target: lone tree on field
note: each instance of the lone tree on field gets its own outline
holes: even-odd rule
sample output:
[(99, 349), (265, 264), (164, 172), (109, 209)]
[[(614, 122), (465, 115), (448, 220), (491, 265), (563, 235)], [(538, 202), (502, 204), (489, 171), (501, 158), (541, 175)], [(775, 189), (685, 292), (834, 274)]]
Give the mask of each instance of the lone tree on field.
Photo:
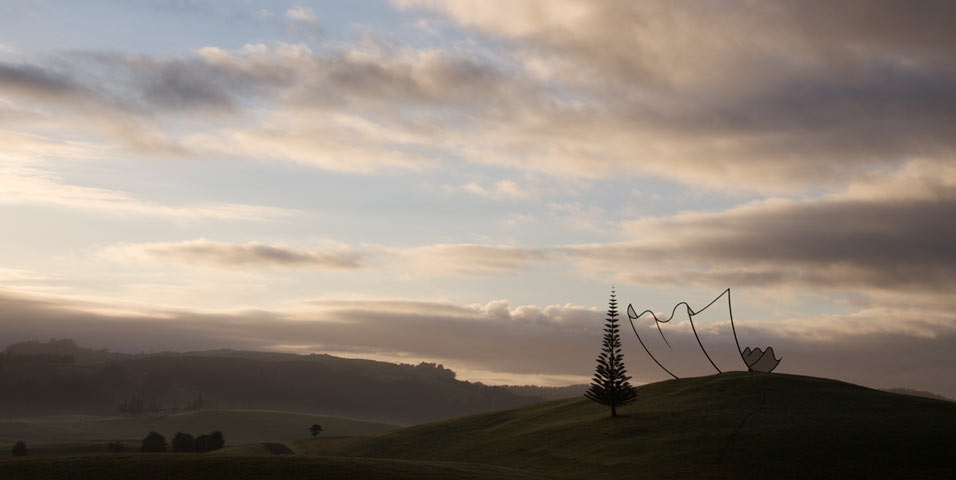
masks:
[(17, 441), (11, 450), (12, 456), (27, 456), (28, 450), (25, 443), (21, 441)]
[(309, 429), (311, 434), (314, 440), (323, 430), (323, 428), (318, 424), (313, 424)]
[(637, 394), (636, 389), (627, 382), (631, 377), (626, 375), (619, 330), (616, 295), (612, 286), (601, 352), (597, 360), (596, 372), (589, 388), (585, 393), (586, 397), (600, 404), (610, 406), (612, 418), (617, 416), (616, 407), (626, 405), (632, 402)]

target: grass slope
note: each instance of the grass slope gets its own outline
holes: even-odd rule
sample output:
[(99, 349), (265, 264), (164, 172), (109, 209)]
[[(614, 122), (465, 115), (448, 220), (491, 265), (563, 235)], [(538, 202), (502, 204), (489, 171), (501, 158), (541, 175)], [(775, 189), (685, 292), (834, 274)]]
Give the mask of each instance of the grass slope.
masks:
[(378, 434), (399, 428), (392, 425), (328, 416), (276, 411), (244, 410), (203, 410), (159, 417), (87, 417), (69, 416), (0, 420), (0, 444), (11, 444), (22, 439), (34, 454), (91, 451), (104, 451), (106, 441), (125, 441), (127, 448), (138, 448), (140, 440), (150, 431), (156, 431), (166, 436), (168, 443), (177, 430), (198, 435), (218, 430), (224, 433), (227, 444), (232, 445), (261, 442), (290, 440), (307, 436), (309, 426), (315, 423), (322, 424), (325, 436), (369, 435)]
[(23, 480), (68, 478), (74, 480), (124, 480), (138, 478), (147, 478), (155, 480), (177, 480), (194, 478), (239, 480), (254, 479), (324, 479), (377, 480), (382, 479), (405, 480), (426, 480), (431, 479), (454, 480), (494, 479), (511, 480), (539, 480), (547, 477), (502, 467), (448, 462), (429, 462), (383, 459), (320, 457), (232, 456), (226, 457), (207, 454), (106, 454), (86, 456), (23, 458), (0, 457), (0, 478), (12, 478)]
[(608, 409), (582, 398), (555, 401), (416, 426), (369, 438), (303, 440), (293, 445), (299, 454), (307, 454), (427, 460), (451, 460), (507, 466), (563, 478), (615, 478), (623, 474), (658, 478), (956, 478), (956, 404), (883, 392), (832, 380), (789, 375), (736, 372), (704, 377), (668, 381), (642, 386), (636, 403), (621, 409), (622, 417), (610, 419)]

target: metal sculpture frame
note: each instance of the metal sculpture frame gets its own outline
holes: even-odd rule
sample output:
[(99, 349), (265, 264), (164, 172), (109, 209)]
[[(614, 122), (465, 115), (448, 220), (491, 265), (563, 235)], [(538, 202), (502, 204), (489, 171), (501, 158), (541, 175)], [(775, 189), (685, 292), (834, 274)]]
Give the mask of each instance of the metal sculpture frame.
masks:
[[(733, 315), (731, 297), (731, 289), (728, 288), (700, 310), (694, 311), (687, 302), (682, 301), (675, 305), (669, 317), (665, 320), (660, 320), (652, 310), (645, 310), (638, 315), (632, 305), (628, 305), (627, 311), (630, 324), (641, 345), (645, 351), (658, 366), (675, 379), (680, 378), (663, 366), (659, 360), (650, 352), (637, 330), (634, 322), (649, 312), (654, 319), (656, 326), (666, 345), (672, 348), (661, 327), (661, 323), (669, 323), (674, 317), (678, 308), (683, 305), (686, 309), (694, 335), (701, 350), (710, 363), (718, 373), (723, 373), (710, 357), (703, 344), (697, 332), (693, 317), (706, 310), (726, 294), (728, 311), (734, 338), (738, 353), (750, 373), (754, 371), (752, 367), (760, 362), (769, 351), (775, 362), (766, 372), (772, 372), (782, 359), (775, 359), (771, 346), (762, 351), (756, 360), (749, 362), (740, 346), (736, 331)], [(748, 346), (748, 354), (752, 352)]]

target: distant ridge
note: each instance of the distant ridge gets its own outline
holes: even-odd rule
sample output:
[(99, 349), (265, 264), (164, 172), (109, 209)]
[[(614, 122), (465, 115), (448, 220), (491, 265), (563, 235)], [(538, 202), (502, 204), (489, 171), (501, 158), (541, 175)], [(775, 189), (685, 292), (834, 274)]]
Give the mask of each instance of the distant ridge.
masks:
[[(202, 408), (260, 409), (303, 412), (372, 420), (391, 424), (406, 425), (540, 401), (543, 397), (522, 395), (503, 388), (458, 380), (454, 371), (433, 363), (399, 364), (368, 360), (343, 358), (322, 354), (303, 355), (269, 352), (248, 352), (225, 349), (183, 353), (126, 354), (82, 348), (67, 339), (48, 342), (23, 342), (11, 345), (0, 359), (0, 409), (6, 417), (15, 417), (62, 414), (117, 415), (120, 403), (133, 399), (160, 407), (163, 415), (179, 411), (201, 399)], [(76, 362), (58, 361), (68, 352), (74, 352)], [(21, 361), (33, 355), (37, 361)]]
[(882, 389), (880, 390), (892, 393), (900, 394), (933, 399), (951, 402), (956, 402), (956, 400), (932, 392), (902, 387), (895, 387), (897, 388)]
[(588, 384), (576, 384), (574, 385), (556, 387), (529, 385), (503, 385), (502, 387), (516, 394), (531, 397), (539, 397), (544, 400), (555, 400), (583, 396), (588, 387)]

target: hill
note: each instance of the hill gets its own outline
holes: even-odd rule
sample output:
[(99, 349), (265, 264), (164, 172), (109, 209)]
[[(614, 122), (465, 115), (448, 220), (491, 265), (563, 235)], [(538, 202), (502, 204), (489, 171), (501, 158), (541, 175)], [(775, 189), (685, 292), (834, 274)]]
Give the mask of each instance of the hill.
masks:
[(159, 417), (96, 417), (68, 416), (25, 419), (0, 419), (0, 444), (12, 444), (16, 441), (25, 441), (34, 454), (55, 453), (65, 450), (76, 450), (76, 446), (82, 446), (82, 450), (93, 452), (104, 452), (106, 443), (110, 441), (123, 441), (128, 448), (135, 449), (148, 432), (156, 431), (164, 435), (169, 442), (177, 431), (199, 435), (218, 430), (224, 433), (227, 445), (282, 441), (308, 436), (308, 426), (317, 423), (323, 426), (323, 436), (374, 435), (397, 429), (397, 426), (336, 417), (274, 411), (230, 410), (206, 410)]
[(132, 355), (82, 349), (66, 339), (47, 343), (29, 342), (12, 345), (0, 359), (0, 408), (6, 417), (29, 417), (60, 414), (115, 415), (121, 402), (137, 399), (166, 413), (198, 408), (278, 410), (294, 411), (373, 420), (387, 423), (407, 425), (539, 401), (541, 397), (520, 395), (502, 388), (458, 380), (453, 371), (432, 363), (413, 365), (334, 357), (329, 355), (300, 355), (280, 353), (221, 350), (201, 352)]
[(620, 410), (622, 417), (610, 419), (607, 409), (582, 398), (553, 401), (411, 427), (371, 438), (302, 440), (293, 446), (298, 453), (433, 461), (450, 460), (507, 466), (561, 478), (617, 478), (622, 475), (664, 478), (955, 478), (956, 472), (951, 456), (956, 449), (956, 404), (879, 391), (831, 380), (790, 375), (735, 372), (706, 377), (665, 381), (640, 387), (637, 402)]

